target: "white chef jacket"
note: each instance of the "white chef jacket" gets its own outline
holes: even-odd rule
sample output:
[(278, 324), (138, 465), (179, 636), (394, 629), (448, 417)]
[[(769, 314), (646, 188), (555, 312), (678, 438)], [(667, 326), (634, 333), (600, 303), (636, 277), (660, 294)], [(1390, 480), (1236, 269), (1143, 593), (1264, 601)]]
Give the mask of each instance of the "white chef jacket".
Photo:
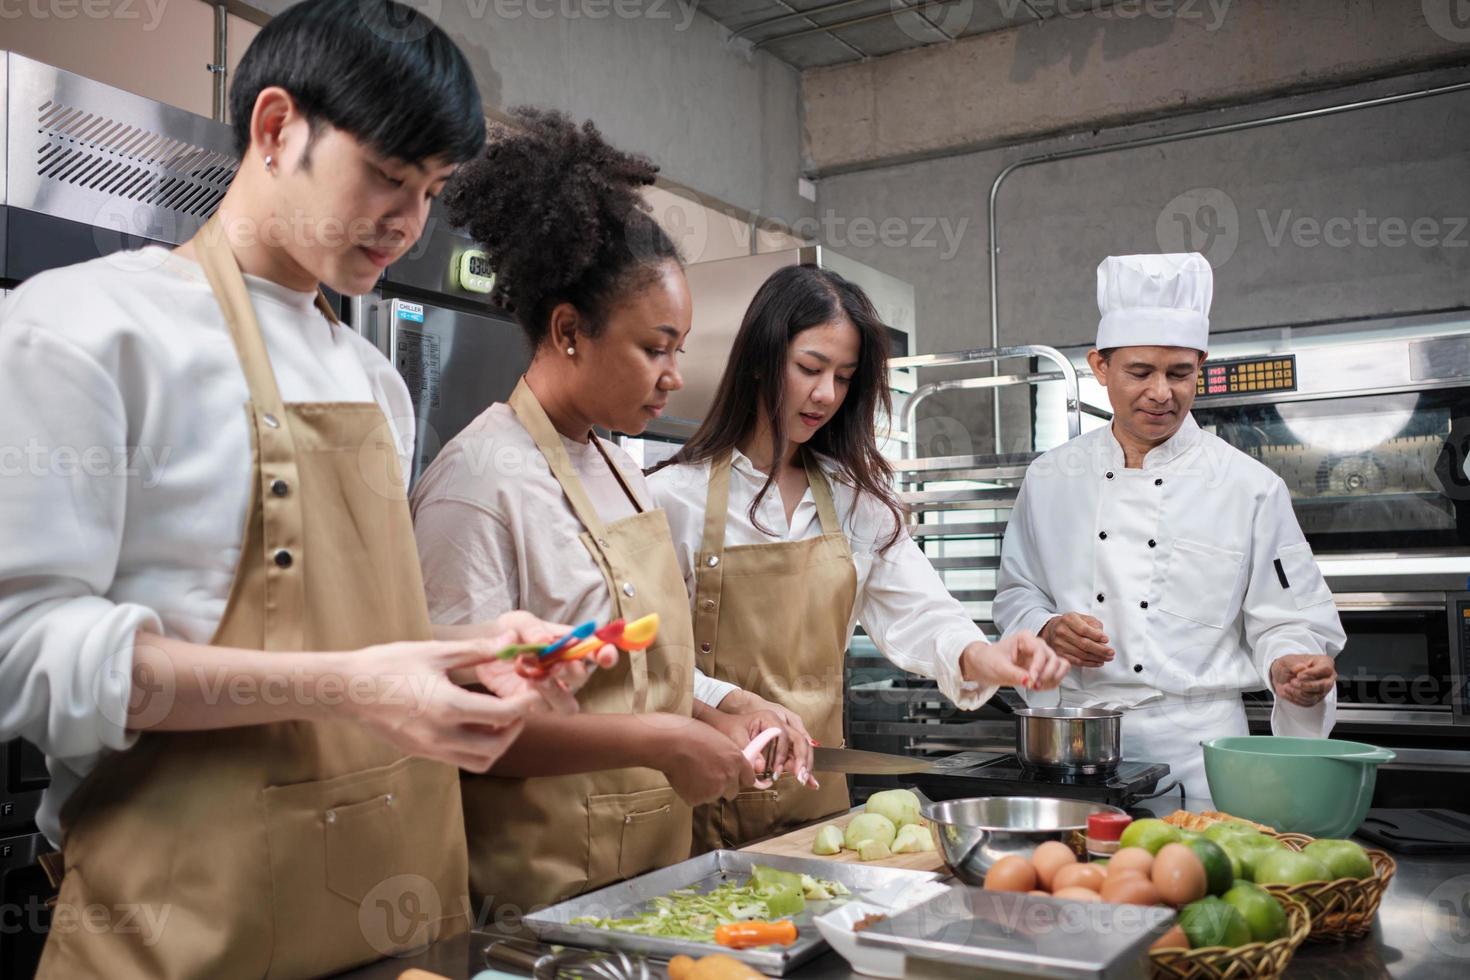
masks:
[[(247, 413), (248, 388), (226, 323), (199, 264), (152, 246), (39, 274), (17, 288), (0, 308), (0, 562), (0, 740), (22, 735), (45, 752), (51, 779), (36, 822), (52, 843), (60, 843), (59, 807), (106, 753), (130, 747), (136, 737), (126, 732), (134, 635), (141, 629), (207, 644), (222, 618), (237, 563), (251, 487), (252, 455)], [(387, 358), (348, 327), (331, 325), (313, 306), (315, 293), (299, 292), (247, 274), (246, 283), (284, 400), (375, 402), (384, 410), (406, 468), (414, 432), (408, 389)]]
[[(936, 571), (905, 531), (887, 552), (879, 552), (893, 530), (893, 516), (880, 502), (858, 492), (835, 476), (832, 461), (818, 456), (819, 465), (828, 478), (837, 515), (849, 544), (857, 574), (857, 594), (848, 628), (849, 641), (859, 621), (882, 654), (902, 669), (935, 679), (942, 693), (963, 710), (979, 709), (995, 692), (995, 687), (966, 688), (958, 662), (966, 645), (986, 639), (959, 602), (950, 595)], [(779, 489), (773, 485), (758, 507), (759, 527), (751, 521), (750, 506), (767, 477), (739, 450), (733, 452), (725, 538), (726, 547), (803, 540), (823, 534), (812, 493), (807, 487), (788, 524)], [(667, 513), (676, 552), (693, 603), (695, 589), (695, 563), (702, 544), (709, 473), (709, 463), (671, 465), (651, 474), (648, 483), (658, 503)], [(720, 698), (735, 686), (711, 679), (709, 683), (721, 685)]]
[[(588, 620), (607, 622), (615, 611), (602, 571), (578, 543), (584, 528), (531, 436), (507, 403), (498, 403), (485, 410), (446, 445), (415, 486), (412, 497), (415, 531), (431, 622), (450, 625), (485, 621), (515, 609), (527, 609), (547, 620), (577, 625)], [(608, 524), (638, 513), (596, 445), (561, 437), (569, 459), (600, 518)], [(598, 441), (646, 510), (654, 504), (641, 470), (624, 450), (604, 440)], [(704, 703), (716, 703), (728, 692), (696, 670), (693, 693)]]
[[(993, 617), (1002, 631), (1039, 630), (1052, 617), (1075, 610), (1099, 618), (1116, 657), (1100, 668), (1074, 668), (1062, 682), (1059, 701), (1067, 705), (1109, 705), (1127, 708), (1173, 705), (1208, 716), (1210, 701), (1239, 701), (1240, 692), (1268, 687), (1270, 665), (1283, 654), (1338, 654), (1346, 642), (1332, 596), (1296, 521), (1285, 484), (1268, 468), (1200, 428), (1188, 415), (1176, 435), (1147, 454), (1142, 469), (1125, 469), (1123, 451), (1109, 426), (1089, 432), (1036, 459), (1028, 470), (1004, 539)], [(1278, 698), (1271, 718), (1275, 734), (1325, 737), (1335, 721), (1336, 691), (1318, 705), (1305, 709)], [(1222, 705), (1215, 713), (1243, 724), (1243, 716)], [(1057, 703), (1042, 693), (1027, 698), (1032, 703)]]

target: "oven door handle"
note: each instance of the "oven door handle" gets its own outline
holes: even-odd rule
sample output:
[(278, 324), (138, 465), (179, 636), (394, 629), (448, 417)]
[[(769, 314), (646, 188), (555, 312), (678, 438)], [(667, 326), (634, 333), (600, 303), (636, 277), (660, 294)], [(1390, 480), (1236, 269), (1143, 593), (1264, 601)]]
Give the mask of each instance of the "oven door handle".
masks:
[(1376, 603), (1372, 604), (1338, 603), (1336, 607), (1339, 613), (1372, 613), (1395, 612), (1424, 612), (1437, 613), (1446, 611), (1446, 603)]

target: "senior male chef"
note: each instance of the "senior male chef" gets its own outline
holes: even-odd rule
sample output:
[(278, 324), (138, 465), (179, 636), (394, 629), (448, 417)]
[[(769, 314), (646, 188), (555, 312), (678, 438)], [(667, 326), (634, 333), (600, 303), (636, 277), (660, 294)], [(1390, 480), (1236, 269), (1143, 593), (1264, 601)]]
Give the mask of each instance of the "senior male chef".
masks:
[(1088, 365), (1107, 392), (1114, 414), (1110, 425), (1082, 435), (1034, 460), (1027, 473), (1004, 540), (993, 619), (1004, 632), (1035, 631), (1074, 666), (1056, 693), (1029, 695), (1032, 705), (1111, 706), (1124, 709), (1122, 755), (1133, 761), (1166, 762), (1192, 798), (1208, 797), (1200, 743), (1219, 736), (1248, 734), (1241, 692), (1268, 687), (1276, 696), (1271, 719), (1273, 734), (1325, 737), (1336, 718), (1335, 657), (1346, 641), (1330, 592), (1293, 513), (1287, 488), (1273, 471), (1199, 427), (1189, 412), (1208, 345), (1213, 272), (1202, 255), (1191, 253), (1108, 257), (1097, 269), (1097, 293), (1101, 319)]

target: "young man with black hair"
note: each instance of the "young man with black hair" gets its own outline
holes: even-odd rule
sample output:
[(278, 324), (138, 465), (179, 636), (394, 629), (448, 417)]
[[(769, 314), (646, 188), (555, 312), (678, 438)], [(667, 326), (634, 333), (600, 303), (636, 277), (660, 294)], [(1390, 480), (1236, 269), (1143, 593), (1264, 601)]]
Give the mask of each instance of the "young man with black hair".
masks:
[[(360, 295), (421, 236), (433, 196), (484, 140), (482, 105), (466, 59), (431, 21), (388, 0), (308, 0), (271, 21), (244, 55), (231, 94), (241, 166), (213, 219), (176, 252), (154, 246), (40, 274), (20, 287), (0, 312), (0, 407), (10, 442), (43, 447), (41, 459), (0, 479), (0, 690), (0, 738), (25, 737), (45, 750), (52, 779), (37, 822), (62, 853), (59, 903), (39, 974), (43, 978), (307, 977), (330, 973), (464, 929), (467, 913), (464, 837), (456, 767), (485, 771), (516, 736), (528, 710), (573, 710), (582, 668), (532, 688), (493, 659), (504, 642), (549, 638), (554, 628), (520, 612), (459, 629), (430, 627), (403, 484), (413, 412), (404, 383), (376, 349), (334, 319), (317, 286)], [(130, 465), (78, 467), (101, 452)]]

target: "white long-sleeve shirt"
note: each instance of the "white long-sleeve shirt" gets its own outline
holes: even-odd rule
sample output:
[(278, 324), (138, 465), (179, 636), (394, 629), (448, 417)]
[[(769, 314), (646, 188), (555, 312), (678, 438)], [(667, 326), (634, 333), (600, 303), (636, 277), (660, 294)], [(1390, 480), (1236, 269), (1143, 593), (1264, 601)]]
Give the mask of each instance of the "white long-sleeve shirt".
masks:
[[(508, 405), (500, 402), (482, 413), (446, 445), (417, 483), (412, 498), (416, 538), (432, 622), (450, 625), (483, 621), (516, 609), (527, 609), (545, 620), (575, 624), (590, 620), (605, 622), (614, 616), (614, 604), (601, 570), (578, 542), (584, 529), (533, 439)], [(561, 437), (572, 465), (600, 518), (608, 524), (638, 513), (596, 445)], [(622, 448), (600, 441), (645, 510), (655, 504), (640, 469)], [(694, 695), (705, 703), (717, 703), (724, 693), (714, 680), (695, 670)]]
[[(245, 408), (249, 393), (229, 332), (200, 266), (155, 246), (42, 273), (18, 287), (0, 307), (0, 520), (5, 537), (0, 564), (0, 739), (24, 736), (46, 753), (51, 779), (37, 822), (53, 844), (60, 841), (58, 813), (63, 802), (105, 754), (133, 743), (126, 730), (134, 634), (142, 629), (207, 644), (223, 616), (239, 553), (251, 486), (251, 448)], [(405, 466), (414, 431), (408, 390), (387, 359), (348, 327), (331, 325), (312, 305), (314, 297), (253, 277), (245, 278), (285, 401), (376, 401), (393, 424)]]
[[(993, 613), (996, 624), (1008, 634), (1022, 629), (1037, 632), (1054, 616), (1075, 610), (1100, 619), (1116, 656), (1103, 667), (1072, 669), (1060, 686), (1063, 703), (1133, 707), (1169, 699), (1238, 698), (1241, 692), (1266, 688), (1272, 662), (1286, 654), (1338, 654), (1346, 641), (1330, 592), (1296, 520), (1285, 485), (1273, 471), (1200, 428), (1188, 415), (1176, 435), (1147, 454), (1141, 469), (1125, 469), (1123, 451), (1109, 426), (1089, 432), (1036, 459), (1028, 470), (1005, 535)], [(1277, 699), (1272, 721), (1277, 734), (1326, 735), (1335, 714), (1335, 693), (1310, 710)]]
[[(942, 692), (964, 711), (980, 707), (996, 692), (994, 687), (965, 690), (959, 660), (966, 645), (986, 638), (958, 601), (950, 595), (936, 571), (905, 531), (887, 552), (879, 552), (893, 530), (893, 516), (882, 504), (835, 478), (827, 460), (819, 461), (827, 475), (838, 517), (849, 544), (857, 574), (857, 594), (848, 628), (848, 639), (859, 622), (882, 654), (901, 669), (936, 679)], [(725, 540), (726, 547), (803, 540), (823, 534), (812, 493), (808, 487), (788, 523), (779, 490), (773, 486), (757, 510), (760, 527), (751, 521), (750, 506), (767, 477), (736, 449), (732, 461)], [(702, 544), (709, 469), (708, 463), (670, 465), (651, 475), (649, 484), (659, 505), (667, 511), (676, 551), (692, 601), (695, 589), (695, 563)], [(720, 698), (735, 686), (711, 680), (722, 687)]]

